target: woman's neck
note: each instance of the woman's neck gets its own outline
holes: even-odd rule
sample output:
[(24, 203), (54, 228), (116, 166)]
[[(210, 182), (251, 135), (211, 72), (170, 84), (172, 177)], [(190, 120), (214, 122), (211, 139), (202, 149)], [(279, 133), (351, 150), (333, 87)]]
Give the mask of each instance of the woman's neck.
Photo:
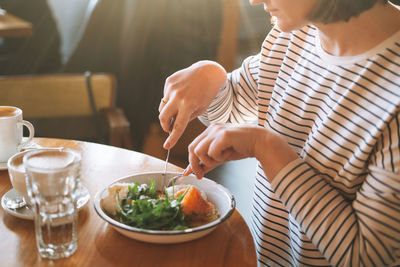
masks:
[(357, 17), (353, 17), (347, 22), (342, 22), (327, 24), (315, 24), (319, 31), (319, 36), (322, 48), (329, 54), (336, 56), (354, 56), (368, 51), (376, 46), (400, 30), (400, 10), (390, 4), (382, 5), (384, 4), (377, 3), (370, 9), (364, 12)]

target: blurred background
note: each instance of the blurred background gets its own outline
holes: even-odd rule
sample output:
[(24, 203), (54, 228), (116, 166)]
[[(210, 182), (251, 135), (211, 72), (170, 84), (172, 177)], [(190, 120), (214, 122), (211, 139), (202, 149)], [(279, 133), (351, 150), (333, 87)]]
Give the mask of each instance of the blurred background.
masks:
[[(165, 137), (158, 126), (158, 106), (163, 93), (164, 80), (174, 72), (202, 59), (218, 60), (229, 70), (239, 66), (244, 57), (256, 53), (270, 27), (268, 15), (264, 12), (262, 6), (250, 6), (247, 0), (117, 0), (37, 0), (33, 1), (19, 0), (0, 0), (0, 6), (12, 14), (33, 24), (34, 32), (31, 37), (0, 38), (0, 75), (64, 73), (102, 72), (113, 73), (117, 79), (117, 87), (116, 105), (124, 110), (131, 127), (133, 149), (161, 157), (165, 154), (160, 145)], [(196, 133), (202, 130), (202, 126), (194, 121), (192, 126), (176, 149), (176, 164), (185, 165), (185, 154), (187, 145)], [(227, 35), (223, 33), (224, 22)], [(39, 134), (46, 136), (45, 132)]]

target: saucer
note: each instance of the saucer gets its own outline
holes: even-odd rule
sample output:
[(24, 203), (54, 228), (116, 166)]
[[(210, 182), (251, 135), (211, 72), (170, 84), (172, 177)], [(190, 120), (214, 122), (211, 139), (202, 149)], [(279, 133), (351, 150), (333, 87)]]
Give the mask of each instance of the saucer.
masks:
[[(7, 208), (5, 204), (8, 198), (15, 198), (18, 194), (16, 190), (13, 188), (3, 195), (2, 199), (1, 200), (1, 205), (4, 210), (8, 213), (16, 217), (23, 219), (29, 220), (33, 220), (34, 218), (34, 214), (30, 207), (27, 205), (21, 208), (17, 209), (13, 209)], [(80, 195), (78, 198), (77, 205), (78, 209), (80, 209), (86, 205), (90, 198), (91, 197), (87, 188), (81, 185), (80, 192), (81, 190)]]

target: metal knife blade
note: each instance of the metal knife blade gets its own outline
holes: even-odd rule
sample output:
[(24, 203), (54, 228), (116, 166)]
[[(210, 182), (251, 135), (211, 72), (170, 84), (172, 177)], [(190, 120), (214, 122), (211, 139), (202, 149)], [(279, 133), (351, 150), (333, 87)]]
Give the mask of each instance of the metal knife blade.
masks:
[[(166, 176), (168, 163), (169, 161), (170, 149), (168, 149), (167, 152), (166, 161), (165, 159), (164, 174), (164, 181), (166, 180)], [(170, 124), (169, 135), (171, 134), (173, 126), (174, 120), (174, 118), (172, 118)]]

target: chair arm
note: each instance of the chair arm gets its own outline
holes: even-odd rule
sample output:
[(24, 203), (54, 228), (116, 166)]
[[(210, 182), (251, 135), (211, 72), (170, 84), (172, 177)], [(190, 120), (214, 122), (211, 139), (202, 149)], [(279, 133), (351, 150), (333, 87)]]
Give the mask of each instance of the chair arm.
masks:
[(124, 147), (128, 149), (132, 149), (132, 143), (130, 129), (130, 124), (125, 115), (122, 109), (118, 108), (105, 108), (101, 110), (102, 115), (106, 118), (109, 129), (110, 134), (109, 139), (109, 144), (115, 146)]

